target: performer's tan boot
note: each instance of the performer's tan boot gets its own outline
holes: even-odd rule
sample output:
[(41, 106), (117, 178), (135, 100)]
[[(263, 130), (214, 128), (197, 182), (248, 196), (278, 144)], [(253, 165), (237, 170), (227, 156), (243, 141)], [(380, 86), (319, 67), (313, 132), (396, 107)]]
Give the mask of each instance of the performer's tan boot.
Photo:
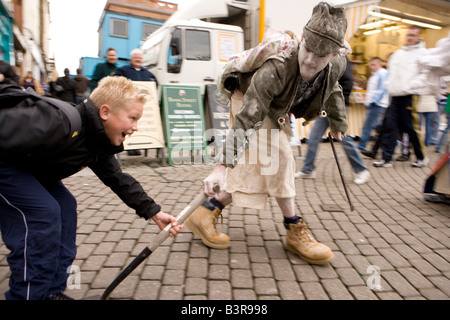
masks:
[(223, 233), (219, 232), (216, 228), (216, 224), (219, 217), (222, 217), (220, 208), (216, 208), (212, 211), (202, 205), (198, 207), (184, 223), (184, 225), (190, 229), (194, 234), (198, 236), (202, 239), (203, 243), (209, 247), (217, 249), (227, 249), (230, 245), (230, 240), (229, 236)]
[(334, 257), (332, 250), (327, 246), (315, 240), (309, 233), (307, 229), (307, 226), (302, 219), (299, 224), (289, 224), (290, 229), (286, 231), (286, 249), (291, 252), (300, 256), (304, 260), (312, 264), (324, 264), (328, 263), (332, 261)]

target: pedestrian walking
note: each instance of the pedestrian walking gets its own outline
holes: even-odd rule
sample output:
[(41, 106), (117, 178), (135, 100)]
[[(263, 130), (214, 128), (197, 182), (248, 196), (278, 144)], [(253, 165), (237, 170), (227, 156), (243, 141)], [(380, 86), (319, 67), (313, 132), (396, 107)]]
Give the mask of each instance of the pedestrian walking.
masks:
[(446, 117), (446, 121), (447, 121), (445, 129), (442, 131), (437, 144), (436, 143), (435, 151), (437, 152), (441, 152), (441, 149), (444, 144), (445, 146), (446, 140), (447, 142), (447, 137), (450, 126), (450, 99), (447, 95), (446, 105), (444, 110)]
[(19, 83), (24, 89), (30, 88), (37, 92), (39, 94), (44, 95), (44, 91), (41, 86), (38, 80), (36, 79), (35, 79), (32, 72), (30, 71), (28, 71), (26, 76), (21, 78), (19, 82)]
[[(313, 179), (316, 177), (315, 166), (315, 161), (319, 145), (323, 136), (330, 124), (327, 117), (322, 117), (315, 120), (308, 139), (308, 148), (303, 167), (294, 176), (304, 179)], [(341, 142), (345, 152), (355, 174), (354, 182), (357, 184), (363, 184), (369, 181), (370, 177), (370, 173), (368, 169), (365, 165), (352, 137), (345, 135)], [(347, 67), (339, 82), (342, 88), (346, 107), (348, 107), (350, 103), (349, 97), (353, 86), (353, 77), (350, 63), (347, 58)]]
[[(445, 108), (447, 115), (447, 129), (448, 127), (448, 96), (446, 100), (445, 98), (448, 94), (448, 85), (442, 82), (442, 77), (450, 75), (450, 31), (448, 36), (439, 40), (436, 44), (435, 48), (428, 49), (426, 53), (418, 58), (418, 63), (424, 71), (425, 78), (425, 84), (429, 85), (434, 83), (436, 81), (440, 81), (442, 100), (441, 98), (442, 103), (441, 107), (445, 106), (445, 100), (447, 104)], [(441, 135), (441, 141), (436, 146), (436, 151), (440, 150), (445, 140), (444, 135)]]
[(437, 126), (435, 119), (438, 114), (438, 104), (437, 102), (438, 96), (433, 94), (425, 94), (419, 96), (417, 107), (417, 112), (419, 116), (419, 124), (421, 128), (425, 127), (425, 138), (424, 140), (425, 146), (430, 146), (433, 141), (433, 134), (435, 130), (436, 124)]
[(77, 105), (79, 103), (89, 96), (90, 81), (91, 80), (82, 74), (82, 70), (79, 68), (77, 68), (76, 73), (77, 71), (77, 75), (73, 77), (74, 82), (75, 81), (76, 85), (75, 89), (76, 95), (76, 101)]
[(382, 60), (378, 57), (370, 58), (368, 65), (371, 72), (371, 75), (368, 81), (367, 87), (367, 91), (365, 99), (365, 104), (367, 108), (367, 115), (363, 126), (360, 141), (359, 139), (358, 149), (365, 151), (367, 142), (370, 140), (372, 131), (377, 129), (382, 123), (386, 109), (389, 103), (389, 99), (385, 83), (388, 77), (388, 73), (386, 69), (382, 67)]
[(386, 86), (391, 97), (391, 101), (386, 113), (386, 130), (382, 138), (382, 159), (373, 163), (375, 167), (393, 167), (392, 158), (397, 142), (399, 132), (401, 128), (409, 135), (410, 142), (414, 150), (416, 156), (416, 160), (412, 165), (415, 167), (425, 167), (429, 160), (425, 156), (425, 151), (423, 143), (419, 134), (417, 133), (418, 123), (414, 123), (413, 116), (417, 107), (418, 95), (422, 91), (414, 85), (414, 80), (419, 80), (420, 71), (416, 60), (426, 52), (423, 41), (420, 39), (422, 31), (420, 27), (414, 26), (410, 26), (407, 31), (406, 40), (406, 45), (392, 54), (389, 60), (388, 67), (389, 76)]
[(69, 102), (75, 104), (76, 102), (76, 84), (74, 80), (70, 77), (70, 71), (67, 67), (64, 70), (64, 75), (63, 77), (59, 77), (56, 82), (56, 85), (62, 87), (60, 88), (63, 88), (56, 92), (56, 97), (64, 101)]

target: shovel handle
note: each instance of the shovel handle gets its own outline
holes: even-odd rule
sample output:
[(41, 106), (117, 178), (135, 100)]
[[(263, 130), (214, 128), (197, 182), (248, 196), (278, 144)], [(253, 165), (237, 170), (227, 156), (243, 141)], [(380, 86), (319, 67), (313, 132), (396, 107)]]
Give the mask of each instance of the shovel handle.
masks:
[[(202, 192), (196, 196), (178, 215), (176, 219), (177, 224), (182, 224), (192, 214), (195, 209), (206, 201), (208, 197), (205, 193)], [(149, 247), (152, 252), (161, 244), (167, 239), (170, 233), (169, 231), (173, 225), (169, 224), (162, 230), (158, 234), (153, 241), (152, 245)], [(216, 184), (213, 189), (216, 193), (220, 191), (220, 187)]]
[[(101, 300), (106, 300), (110, 294), (124, 279), (146, 259), (151, 255), (153, 251), (157, 249), (159, 245), (167, 239), (169, 235), (169, 231), (172, 226), (169, 224), (162, 230), (158, 234), (154, 240), (151, 246), (147, 247), (140, 253), (135, 258), (113, 281), (106, 289), (102, 296), (101, 295)], [(194, 198), (182, 211), (177, 217), (177, 224), (182, 224), (193, 212), (193, 211), (207, 199), (207, 195), (202, 192)], [(217, 194), (220, 190), (219, 185), (214, 185), (213, 189)]]

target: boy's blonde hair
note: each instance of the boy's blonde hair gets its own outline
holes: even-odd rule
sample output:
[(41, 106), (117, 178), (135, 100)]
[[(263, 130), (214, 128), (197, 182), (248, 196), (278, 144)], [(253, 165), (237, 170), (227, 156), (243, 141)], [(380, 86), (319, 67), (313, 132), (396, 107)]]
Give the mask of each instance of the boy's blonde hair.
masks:
[(110, 105), (112, 112), (125, 108), (128, 108), (133, 102), (138, 101), (145, 105), (146, 99), (145, 95), (141, 93), (138, 87), (134, 85), (132, 81), (122, 76), (108, 76), (101, 79), (97, 88), (91, 93), (90, 98), (98, 109), (103, 105)]

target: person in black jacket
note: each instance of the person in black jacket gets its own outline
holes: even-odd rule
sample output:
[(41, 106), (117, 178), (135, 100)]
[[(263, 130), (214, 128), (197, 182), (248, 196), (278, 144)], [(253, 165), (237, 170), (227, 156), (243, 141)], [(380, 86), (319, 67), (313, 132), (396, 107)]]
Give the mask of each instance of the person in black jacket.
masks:
[(350, 97), (353, 86), (353, 84), (354, 80), (351, 66), (351, 62), (349, 60), (347, 56), (346, 55), (347, 65), (346, 70), (339, 80), (338, 82), (342, 88), (345, 103), (346, 107), (350, 106)]
[(70, 71), (67, 67), (64, 70), (64, 77), (59, 77), (56, 82), (56, 85), (62, 86), (62, 90), (56, 93), (56, 95), (59, 99), (75, 104), (76, 102), (76, 83), (70, 76)]
[[(139, 182), (130, 175), (123, 172), (115, 154), (123, 151), (123, 140), (137, 130), (137, 121), (142, 115), (145, 98), (131, 81), (123, 77), (112, 76), (102, 79), (97, 88), (88, 99), (75, 107), (81, 119), (80, 130), (73, 132), (70, 119), (61, 110), (42, 100), (24, 99), (15, 105), (0, 105), (0, 228), (4, 242), (11, 251), (7, 258), (11, 269), (10, 288), (5, 294), (7, 299), (45, 299), (70, 300), (64, 293), (68, 276), (67, 269), (75, 259), (76, 251), (77, 205), (75, 198), (61, 181), (87, 166), (130, 207), (136, 210), (137, 215), (145, 219), (151, 218), (162, 229), (171, 223), (170, 236), (176, 235), (183, 225), (177, 225), (175, 217), (163, 212), (161, 208), (143, 189)], [(0, 85), (0, 97), (4, 94), (20, 94), (21, 87)]]
[(130, 60), (130, 64), (117, 69), (115, 75), (123, 76), (131, 80), (136, 81), (154, 81), (158, 87), (158, 83), (155, 77), (152, 73), (142, 66), (143, 60), (143, 51), (139, 48), (132, 50), (130, 54), (131, 58)]

